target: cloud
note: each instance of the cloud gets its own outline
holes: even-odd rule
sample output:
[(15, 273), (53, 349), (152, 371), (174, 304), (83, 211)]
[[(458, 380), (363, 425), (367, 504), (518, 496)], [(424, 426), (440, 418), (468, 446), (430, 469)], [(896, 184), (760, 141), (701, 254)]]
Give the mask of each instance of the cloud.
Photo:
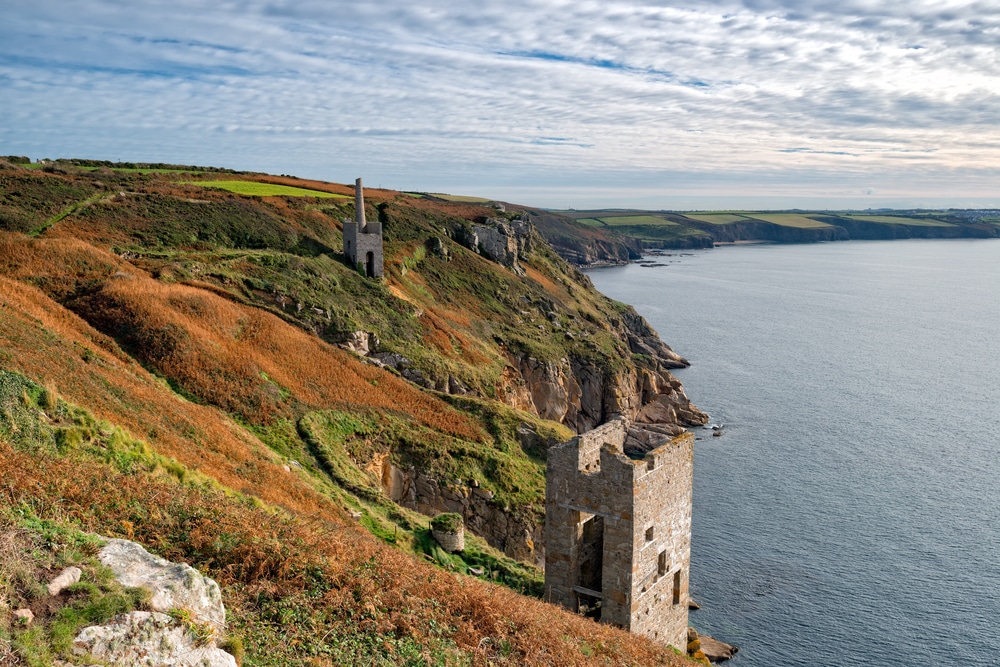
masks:
[[(1000, 10), (992, 2), (905, 2), (790, 0), (709, 1), (704, 3), (537, 0), (475, 3), (440, 0), (369, 3), (261, 0), (239, 3), (38, 0), (7, 11), (0, 32), (0, 88), (9, 102), (0, 107), (0, 144), (15, 153), (199, 162), (345, 180), (360, 171), (399, 187), (426, 189), (562, 185), (622, 175), (655, 191), (665, 173), (713, 177), (735, 190), (798, 191), (804, 183), (825, 197), (814, 176), (847, 184), (860, 173), (895, 179), (901, 185), (970, 168), (960, 189), (995, 178), (1000, 136), (994, 113), (1000, 106)], [(945, 196), (956, 181), (945, 177), (934, 186)]]

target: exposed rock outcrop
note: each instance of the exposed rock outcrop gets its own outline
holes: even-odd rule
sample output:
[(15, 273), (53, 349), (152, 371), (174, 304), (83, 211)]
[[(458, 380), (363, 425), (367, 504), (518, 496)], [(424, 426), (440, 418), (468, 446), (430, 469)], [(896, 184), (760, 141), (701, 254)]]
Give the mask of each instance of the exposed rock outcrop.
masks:
[(401, 469), (385, 458), (381, 463), (381, 476), (383, 489), (392, 500), (405, 507), (430, 515), (446, 512), (453, 512), (462, 515), (465, 527), (480, 536), (512, 558), (541, 565), (544, 561), (544, 553), (538, 547), (542, 539), (542, 516), (530, 508), (511, 509), (500, 506), (491, 491), (469, 484), (442, 483), (415, 468)]
[(710, 662), (717, 663), (731, 659), (738, 651), (738, 647), (722, 642), (706, 635), (700, 635), (701, 649)]
[(172, 609), (185, 609), (200, 622), (208, 623), (220, 634), (225, 628), (225, 614), (219, 587), (215, 581), (202, 575), (189, 565), (182, 563), (173, 563), (150, 553), (137, 543), (113, 538), (99, 553), (98, 558), (105, 565), (110, 568), (120, 582), (127, 586), (148, 588), (153, 594), (149, 604), (154, 611), (168, 611)]
[(407, 380), (419, 386), (426, 388), (434, 388), (434, 383), (425, 376), (422, 371), (415, 367), (414, 363), (408, 358), (401, 354), (394, 352), (382, 352), (370, 356), (370, 359), (376, 364), (384, 368), (389, 368), (394, 370)]
[(547, 211), (534, 210), (532, 214), (532, 221), (539, 233), (561, 257), (571, 264), (582, 267), (592, 267), (624, 264), (642, 258), (642, 244), (639, 240), (623, 236), (609, 229), (589, 228), (578, 224), (571, 218)]
[(525, 271), (518, 260), (525, 257), (531, 251), (533, 227), (528, 217), (525, 215), (510, 221), (500, 218), (488, 218), (484, 223), (472, 225), (471, 230), (465, 230), (457, 240), (463, 245), (508, 268), (517, 275), (525, 275)]
[(157, 612), (131, 612), (117, 617), (107, 625), (86, 627), (74, 640), (74, 650), (81, 655), (88, 653), (106, 663), (132, 667), (237, 667), (234, 657), (211, 643), (203, 645), (189, 627), (166, 614)]
[(355, 331), (348, 334), (338, 345), (343, 349), (350, 351), (363, 357), (378, 352), (380, 342), (376, 334), (364, 331)]
[(708, 417), (690, 402), (681, 384), (668, 370), (690, 365), (661, 340), (646, 320), (629, 307), (623, 311), (621, 320), (613, 325), (618, 338), (627, 342), (630, 351), (640, 359), (628, 370), (606, 371), (589, 360), (576, 357), (563, 358), (556, 361), (542, 361), (530, 356), (511, 360), (524, 384), (531, 405), (521, 405), (524, 396), (508, 386), (498, 393), (518, 400), (511, 405), (529, 410), (544, 418), (562, 422), (580, 433), (587, 431), (619, 414), (641, 423), (674, 426), (675, 435), (685, 427), (706, 424)]
[(119, 582), (126, 586), (147, 588), (152, 594), (149, 603), (152, 612), (138, 611), (118, 616), (106, 625), (85, 627), (73, 641), (74, 652), (82, 656), (89, 655), (107, 663), (140, 667), (236, 667), (235, 658), (215, 645), (225, 628), (225, 613), (218, 584), (185, 563), (172, 563), (150, 553), (137, 543), (112, 538), (98, 554), (98, 559), (112, 571)]
[(706, 635), (701, 635), (692, 627), (688, 627), (687, 640), (687, 651), (688, 655), (704, 663), (706, 660), (712, 663), (719, 663), (730, 659), (739, 651), (738, 647), (724, 643)]

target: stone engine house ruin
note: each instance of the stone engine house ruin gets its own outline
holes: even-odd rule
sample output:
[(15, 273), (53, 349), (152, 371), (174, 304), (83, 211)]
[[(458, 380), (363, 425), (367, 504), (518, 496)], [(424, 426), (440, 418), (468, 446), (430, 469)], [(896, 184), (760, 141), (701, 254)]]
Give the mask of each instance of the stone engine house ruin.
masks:
[(545, 541), (545, 599), (576, 612), (588, 613), (603, 621), (684, 650), (687, 642), (694, 436), (686, 433), (645, 454), (643, 459), (635, 460), (625, 455), (623, 448), (629, 424), (619, 418), (549, 450), (547, 467)]
[(343, 231), (344, 253), (349, 264), (362, 267), (366, 276), (370, 278), (383, 278), (383, 250), (382, 227), (381, 222), (366, 222), (363, 193), (362, 179), (357, 177), (355, 187), (355, 221), (343, 220)]

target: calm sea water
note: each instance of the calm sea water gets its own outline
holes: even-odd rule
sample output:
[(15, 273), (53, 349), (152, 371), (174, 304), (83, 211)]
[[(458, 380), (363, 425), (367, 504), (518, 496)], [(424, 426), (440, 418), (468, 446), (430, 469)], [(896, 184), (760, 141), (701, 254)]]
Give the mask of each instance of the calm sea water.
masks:
[(726, 427), (722, 438), (702, 430), (696, 446), (691, 595), (704, 606), (690, 615), (697, 629), (741, 647), (732, 667), (801, 665), (818, 666), (1000, 665), (1000, 241), (919, 241), (727, 247), (655, 259), (668, 266), (648, 268), (635, 265), (589, 272), (601, 292), (635, 306), (670, 345), (694, 364), (676, 373), (694, 402)]

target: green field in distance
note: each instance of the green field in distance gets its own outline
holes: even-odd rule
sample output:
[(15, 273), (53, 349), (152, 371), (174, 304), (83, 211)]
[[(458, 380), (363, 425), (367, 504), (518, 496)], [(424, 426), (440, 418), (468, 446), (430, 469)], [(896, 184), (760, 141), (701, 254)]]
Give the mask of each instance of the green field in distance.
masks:
[(763, 214), (753, 213), (746, 216), (749, 218), (756, 219), (783, 226), (799, 228), (820, 228), (829, 227), (830, 225), (813, 219), (800, 214), (789, 213), (771, 214)]
[(187, 184), (226, 190), (238, 194), (253, 196), (303, 196), (323, 198), (348, 198), (347, 195), (338, 194), (290, 186), (235, 180), (218, 180), (216, 181), (189, 181)]

